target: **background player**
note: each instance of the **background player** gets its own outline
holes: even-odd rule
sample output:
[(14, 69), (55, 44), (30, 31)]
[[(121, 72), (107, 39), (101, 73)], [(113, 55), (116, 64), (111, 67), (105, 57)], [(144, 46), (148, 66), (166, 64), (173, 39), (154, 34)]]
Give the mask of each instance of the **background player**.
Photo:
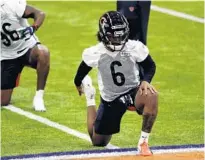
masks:
[[(88, 115), (87, 119), (88, 125), (88, 131), (94, 146), (104, 146), (108, 144), (111, 138), (112, 134), (118, 133), (120, 130), (120, 125), (121, 119), (128, 107), (134, 105), (137, 111), (143, 118), (141, 135), (138, 144), (139, 153), (144, 156), (152, 154), (148, 145), (148, 138), (156, 118), (158, 109), (158, 96), (156, 91), (150, 83), (155, 73), (156, 66), (150, 55), (147, 47), (139, 41), (128, 40), (129, 32), (128, 23), (126, 19), (121, 13), (114, 11), (108, 11), (101, 18), (100, 16), (98, 38), (100, 43), (84, 50), (83, 55), (83, 60), (79, 67), (74, 81), (80, 96), (84, 92), (86, 97), (88, 109), (87, 110)], [(93, 67), (98, 67), (98, 82), (101, 98), (101, 102), (98, 109), (96, 113), (95, 94), (95, 89), (92, 85), (90, 77), (86, 76)], [(139, 64), (144, 68), (144, 77), (140, 82), (139, 73)]]
[(127, 19), (129, 24), (130, 30), (129, 40), (130, 39), (138, 40), (140, 41), (146, 45), (147, 43), (147, 34), (149, 18), (150, 13), (151, 1), (137, 1), (139, 0), (133, 1), (123, 1), (117, 0), (117, 11), (121, 12)]
[[(45, 13), (31, 6), (27, 5), (25, 0), (1, 0), (1, 62), (1, 106), (9, 105), (11, 97), (13, 90), (17, 85), (19, 78), (19, 76), (24, 66), (28, 66), (32, 68), (36, 69), (37, 75), (37, 88), (36, 93), (33, 100), (33, 106), (36, 111), (45, 111), (46, 109), (44, 103), (43, 96), (47, 78), (49, 71), (49, 52), (46, 46), (40, 44), (37, 38), (34, 34), (39, 28), (42, 24), (45, 18)], [(34, 20), (33, 24), (30, 26), (27, 21), (26, 18), (33, 18)]]
[[(147, 0), (145, 1), (141, 0), (131, 1), (125, 1), (117, 0), (117, 11), (121, 12), (127, 19), (128, 21), (130, 30), (129, 39), (134, 40), (138, 40), (142, 42), (143, 44), (147, 45), (147, 34), (149, 19), (150, 14), (151, 0)], [(142, 67), (139, 64), (140, 70), (140, 78), (143, 79), (144, 72)]]

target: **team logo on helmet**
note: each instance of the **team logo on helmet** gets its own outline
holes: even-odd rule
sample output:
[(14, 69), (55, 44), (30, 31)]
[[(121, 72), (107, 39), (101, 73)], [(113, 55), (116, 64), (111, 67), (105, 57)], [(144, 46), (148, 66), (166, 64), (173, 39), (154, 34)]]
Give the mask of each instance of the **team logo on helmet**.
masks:
[(130, 9), (129, 10), (132, 12), (133, 12), (135, 8), (132, 6), (128, 8)]

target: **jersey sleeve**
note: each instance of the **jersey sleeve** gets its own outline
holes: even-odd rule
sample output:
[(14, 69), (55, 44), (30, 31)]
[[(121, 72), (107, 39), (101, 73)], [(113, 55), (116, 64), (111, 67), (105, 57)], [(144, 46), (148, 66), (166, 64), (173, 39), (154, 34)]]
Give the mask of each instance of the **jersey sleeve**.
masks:
[(134, 41), (136, 42), (132, 45), (134, 45), (133, 52), (134, 54), (133, 55), (136, 62), (140, 62), (144, 61), (149, 54), (149, 50), (143, 43), (139, 41)]
[(17, 17), (21, 18), (23, 15), (25, 11), (26, 7), (26, 0), (14, 0), (12, 4), (13, 4), (12, 7), (13, 12), (14, 11), (17, 16)]
[(97, 67), (98, 65), (98, 63), (100, 56), (95, 50), (94, 47), (90, 47), (92, 48), (88, 48), (83, 51), (82, 58), (83, 60), (88, 66), (93, 67)]

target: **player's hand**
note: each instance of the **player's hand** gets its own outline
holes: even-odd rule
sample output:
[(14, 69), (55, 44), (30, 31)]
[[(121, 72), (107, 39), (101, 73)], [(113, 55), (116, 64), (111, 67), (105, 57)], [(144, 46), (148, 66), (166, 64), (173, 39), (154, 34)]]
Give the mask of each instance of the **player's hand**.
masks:
[(31, 26), (29, 27), (21, 28), (17, 30), (18, 35), (20, 39), (22, 39), (26, 37), (29, 38), (34, 34), (35, 30), (33, 26)]
[(76, 86), (78, 92), (80, 96), (84, 93), (83, 90), (82, 86)]
[(149, 91), (153, 94), (157, 93), (156, 89), (149, 83), (146, 81), (142, 81), (139, 87), (140, 96), (141, 95), (147, 95), (148, 94), (148, 90), (151, 90)]

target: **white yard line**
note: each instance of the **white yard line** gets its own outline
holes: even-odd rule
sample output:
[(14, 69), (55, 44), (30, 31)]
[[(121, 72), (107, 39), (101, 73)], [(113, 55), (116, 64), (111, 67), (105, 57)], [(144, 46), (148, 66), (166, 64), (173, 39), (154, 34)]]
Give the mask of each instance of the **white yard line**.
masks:
[(155, 5), (152, 5), (151, 8), (153, 11), (157, 11), (162, 13), (170, 15), (181, 18), (186, 19), (192, 21), (198, 22), (200, 23), (204, 23), (205, 21), (205, 19), (203, 18), (201, 18), (191, 15), (181, 12), (180, 12), (173, 10), (165, 8), (160, 7)]
[[(64, 132), (81, 139), (91, 142), (90, 137), (86, 134), (80, 132), (76, 130), (72, 129), (68, 127), (55, 122), (43, 117), (39, 116), (27, 111), (25, 111), (19, 108), (12, 105), (8, 105), (10, 106), (3, 107), (6, 109), (16, 113), (20, 115), (22, 115), (28, 118), (39, 122), (49, 126), (57, 129)], [(110, 149), (111, 149), (120, 148), (109, 143), (105, 148)]]

